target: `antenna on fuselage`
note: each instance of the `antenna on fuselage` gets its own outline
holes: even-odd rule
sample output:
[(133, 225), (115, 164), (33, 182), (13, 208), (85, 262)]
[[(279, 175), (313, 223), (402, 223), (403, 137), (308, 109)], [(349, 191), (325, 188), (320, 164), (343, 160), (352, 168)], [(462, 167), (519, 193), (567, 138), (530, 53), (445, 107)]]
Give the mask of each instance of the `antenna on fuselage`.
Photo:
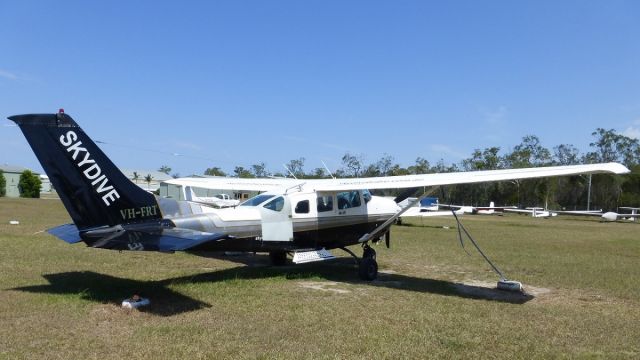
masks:
[(293, 178), (297, 180), (297, 178), (291, 170), (284, 164), (282, 164), (283, 166), (289, 173)]
[(332, 179), (336, 179), (336, 178), (331, 171), (327, 166), (323, 160), (321, 160), (321, 162), (329, 174), (332, 178)]

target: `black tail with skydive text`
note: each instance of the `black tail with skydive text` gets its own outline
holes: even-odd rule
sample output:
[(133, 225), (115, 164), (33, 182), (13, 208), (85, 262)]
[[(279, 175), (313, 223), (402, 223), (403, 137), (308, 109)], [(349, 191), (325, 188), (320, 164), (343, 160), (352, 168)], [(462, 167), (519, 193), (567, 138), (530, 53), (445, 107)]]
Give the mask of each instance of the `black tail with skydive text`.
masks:
[(75, 224), (80, 230), (113, 225), (161, 219), (161, 214), (155, 197), (130, 181), (106, 156), (69, 115), (61, 112), (57, 114), (37, 114), (19, 115), (8, 117), (19, 126), (41, 164)]

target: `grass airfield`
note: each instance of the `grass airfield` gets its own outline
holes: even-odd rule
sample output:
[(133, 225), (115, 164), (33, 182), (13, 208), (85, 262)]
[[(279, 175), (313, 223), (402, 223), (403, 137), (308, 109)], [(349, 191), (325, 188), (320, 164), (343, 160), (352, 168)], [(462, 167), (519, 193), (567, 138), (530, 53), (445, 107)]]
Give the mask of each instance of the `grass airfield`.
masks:
[[(176, 358), (542, 358), (554, 357), (605, 358), (640, 358), (640, 223), (601, 223), (594, 219), (565, 217), (541, 220), (519, 215), (491, 216), (463, 216), (462, 221), (487, 254), (507, 276), (524, 284), (527, 296), (493, 290), (497, 277), (469, 243), (464, 244), (471, 257), (460, 246), (452, 217), (411, 219), (393, 228), (391, 250), (377, 245), (380, 278), (373, 282), (359, 281), (353, 260), (338, 250), (333, 252), (342, 258), (329, 262), (277, 268), (268, 266), (268, 256), (259, 255), (230, 256), (108, 251), (67, 244), (42, 231), (70, 221), (59, 200), (0, 198), (0, 359), (29, 358), (67, 359)], [(122, 309), (119, 302), (135, 293), (151, 298), (152, 305), (142, 311)], [(10, 220), (19, 220), (21, 225), (9, 225)]]

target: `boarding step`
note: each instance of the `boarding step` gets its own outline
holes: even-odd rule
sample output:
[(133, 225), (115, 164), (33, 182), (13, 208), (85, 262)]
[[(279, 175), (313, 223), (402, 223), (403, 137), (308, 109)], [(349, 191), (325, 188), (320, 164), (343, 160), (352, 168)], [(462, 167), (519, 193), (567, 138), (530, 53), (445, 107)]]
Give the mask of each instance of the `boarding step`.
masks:
[(320, 250), (308, 251), (295, 252), (293, 258), (293, 262), (296, 264), (306, 263), (333, 259), (336, 257), (324, 248)]

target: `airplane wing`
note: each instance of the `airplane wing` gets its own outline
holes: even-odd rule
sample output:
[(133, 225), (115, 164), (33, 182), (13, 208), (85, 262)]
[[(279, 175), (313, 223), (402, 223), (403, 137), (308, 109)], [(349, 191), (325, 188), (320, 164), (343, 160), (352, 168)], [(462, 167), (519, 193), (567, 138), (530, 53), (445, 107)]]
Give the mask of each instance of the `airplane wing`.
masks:
[(211, 177), (207, 178), (180, 178), (163, 181), (164, 183), (185, 186), (210, 189), (236, 191), (256, 191), (263, 192), (278, 189), (285, 187), (298, 185), (305, 181), (288, 178), (244, 178), (222, 177)]
[(555, 213), (566, 215), (587, 216), (602, 216), (603, 214), (602, 208), (598, 210), (582, 210), (584, 211), (576, 210), (571, 211), (559, 210), (549, 210)]
[(312, 188), (316, 191), (336, 191), (413, 188), (444, 185), (448, 185), (537, 178), (595, 173), (601, 173), (624, 174), (630, 171), (624, 166), (617, 163), (602, 163), (598, 164), (544, 167), (496, 170), (444, 173), (361, 178), (313, 179), (294, 179), (288, 178), (266, 179), (254, 179), (219, 177), (209, 178), (182, 178), (167, 180), (166, 183), (185, 186), (223, 190), (268, 191), (303, 185)]
[[(325, 179), (315, 180), (307, 180), (307, 185), (318, 191), (341, 191), (365, 189), (411, 188), (444, 185), (449, 185), (498, 181), (526, 179), (596, 173), (624, 174), (630, 172), (625, 166), (617, 163), (602, 163), (598, 164), (546, 167), (512, 169), (479, 171), (395, 176), (363, 178)], [(300, 184), (306, 180), (295, 180)]]

